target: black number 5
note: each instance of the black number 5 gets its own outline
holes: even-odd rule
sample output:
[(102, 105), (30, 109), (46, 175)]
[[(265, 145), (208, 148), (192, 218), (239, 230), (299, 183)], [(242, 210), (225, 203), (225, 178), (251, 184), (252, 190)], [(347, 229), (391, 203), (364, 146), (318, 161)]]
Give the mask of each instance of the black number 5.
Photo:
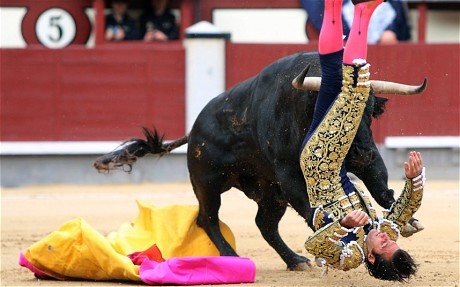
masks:
[(59, 16), (54, 16), (50, 17), (50, 20), (49, 24), (51, 28), (56, 29), (57, 29), (57, 37), (53, 37), (52, 35), (48, 35), (49, 40), (53, 41), (54, 42), (59, 42), (61, 39), (63, 35), (63, 30), (59, 22), (61, 19), (61, 15), (57, 15)]

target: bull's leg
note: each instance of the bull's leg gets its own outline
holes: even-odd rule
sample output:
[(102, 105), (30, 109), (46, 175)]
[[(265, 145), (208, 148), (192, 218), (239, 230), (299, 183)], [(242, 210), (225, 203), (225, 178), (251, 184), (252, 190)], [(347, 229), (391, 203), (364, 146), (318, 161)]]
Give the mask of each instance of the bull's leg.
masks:
[(367, 149), (361, 149), (356, 146), (352, 146), (346, 160), (347, 169), (362, 180), (367, 189), (378, 204), (384, 208), (389, 209), (395, 201), (394, 196), (394, 191), (388, 188), (388, 172), (385, 164), (377, 148), (372, 140), (368, 143)]
[(291, 164), (287, 162), (282, 163), (278, 162), (274, 164), (275, 166), (276, 175), (281, 189), (286, 196), (288, 201), (291, 206), (301, 217), (305, 219), (312, 229), (310, 219), (312, 215), (307, 193), (305, 181), (303, 175), (299, 166)]
[(286, 206), (282, 206), (271, 197), (267, 197), (258, 202), (258, 210), (256, 218), (256, 223), (263, 237), (269, 244), (279, 255), (287, 265), (288, 270), (293, 270), (298, 271), (307, 270), (309, 265), (309, 260), (305, 257), (299, 255), (289, 248), (280, 236), (278, 228), (279, 223), (286, 210)]
[[(220, 191), (214, 190), (208, 186), (205, 186), (199, 183), (191, 177), (193, 188), (199, 203), (199, 212), (197, 220), (197, 225), (203, 228), (211, 240), (215, 245), (219, 251), (221, 256), (238, 256), (235, 251), (225, 239), (220, 229), (219, 224), (218, 212), (221, 205)], [(213, 184), (213, 186), (217, 188), (222, 185)]]

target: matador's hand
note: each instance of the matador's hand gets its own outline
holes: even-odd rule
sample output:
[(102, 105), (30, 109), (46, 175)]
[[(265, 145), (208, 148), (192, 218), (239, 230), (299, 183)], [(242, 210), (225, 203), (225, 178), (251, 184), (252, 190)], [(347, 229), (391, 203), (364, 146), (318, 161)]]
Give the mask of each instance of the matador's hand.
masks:
[(368, 214), (360, 210), (354, 210), (348, 214), (342, 219), (341, 218), (340, 223), (343, 227), (348, 228), (363, 226), (367, 224), (368, 222)]
[(411, 179), (416, 177), (421, 174), (423, 169), (423, 165), (422, 158), (420, 152), (411, 151), (409, 154), (409, 163), (407, 162), (404, 163), (405, 174), (407, 178)]

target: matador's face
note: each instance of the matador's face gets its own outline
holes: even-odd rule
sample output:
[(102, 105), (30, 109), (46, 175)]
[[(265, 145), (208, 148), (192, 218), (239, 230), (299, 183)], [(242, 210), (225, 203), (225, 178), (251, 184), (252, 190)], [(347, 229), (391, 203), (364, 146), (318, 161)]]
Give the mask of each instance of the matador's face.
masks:
[(377, 231), (376, 229), (372, 229), (367, 236), (366, 241), (368, 249), (368, 260), (373, 264), (375, 260), (375, 256), (372, 253), (372, 251), (383, 256), (386, 260), (390, 260), (395, 252), (400, 249), (400, 248), (395, 241), (391, 240), (387, 233)]

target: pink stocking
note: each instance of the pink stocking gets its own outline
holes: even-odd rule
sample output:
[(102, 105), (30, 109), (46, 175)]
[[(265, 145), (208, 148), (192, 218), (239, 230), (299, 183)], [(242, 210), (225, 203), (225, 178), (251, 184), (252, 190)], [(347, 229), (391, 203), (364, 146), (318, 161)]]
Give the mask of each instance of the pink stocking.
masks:
[[(322, 26), (319, 37), (319, 54), (327, 54), (331, 53), (336, 52), (343, 49), (343, 39), (342, 16), (342, 0), (325, 0), (324, 7), (324, 15), (323, 19)], [(318, 1), (320, 0), (313, 0)]]
[(368, 28), (371, 17), (374, 11), (384, 0), (375, 0), (373, 1), (365, 2), (355, 5), (353, 21), (352, 25), (346, 46), (343, 58), (343, 62), (347, 64), (353, 64), (353, 60), (360, 59), (367, 60), (367, 42)]

